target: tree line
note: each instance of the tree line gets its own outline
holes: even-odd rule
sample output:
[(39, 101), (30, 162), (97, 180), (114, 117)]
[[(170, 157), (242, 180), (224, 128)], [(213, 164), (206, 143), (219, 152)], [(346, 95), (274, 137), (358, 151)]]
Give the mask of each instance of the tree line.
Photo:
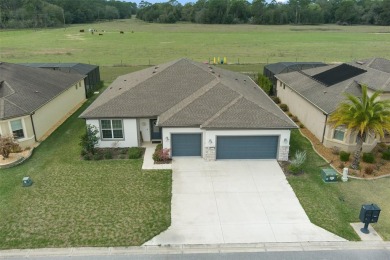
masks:
[(169, 0), (168, 2), (152, 4), (143, 0), (139, 5), (137, 13), (137, 18), (149, 22), (165, 23), (186, 22), (205, 24), (238, 24), (242, 23), (259, 24), (321, 24), (325, 23), (354, 24), (390, 25), (390, 0), (290, 0), (286, 3), (278, 2), (274, 0), (268, 3), (264, 0), (253, 0), (251, 3), (245, 0), (199, 0), (194, 3), (188, 3), (183, 5), (175, 0)]
[(101, 20), (124, 19), (129, 18), (137, 12), (137, 3), (124, 2), (112, 0), (109, 1), (105, 0), (0, 0), (0, 28), (34, 28), (53, 27), (64, 26), (64, 24), (72, 24), (89, 23)]
[(191, 3), (182, 4), (176, 0), (170, 0), (166, 2), (152, 4), (146, 1), (141, 1), (139, 5), (135, 3), (112, 0), (0, 0), (0, 28), (35, 28), (64, 26), (66, 24), (78, 24), (95, 22), (101, 20), (123, 19), (130, 18), (135, 13), (139, 19), (149, 22), (164, 23), (188, 22), (204, 24), (238, 24), (242, 23), (255, 24), (320, 24), (337, 23), (345, 25), (351, 24), (390, 25), (390, 0), (290, 0), (284, 3), (273, 0), (269, 3), (264, 0), (255, 0), (251, 2), (244, 0), (201, 0)]

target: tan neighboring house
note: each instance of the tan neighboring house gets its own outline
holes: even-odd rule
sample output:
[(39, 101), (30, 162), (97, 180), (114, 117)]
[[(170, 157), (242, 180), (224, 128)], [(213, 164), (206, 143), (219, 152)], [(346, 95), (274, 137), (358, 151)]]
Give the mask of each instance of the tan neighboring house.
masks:
[(284, 161), (288, 159), (290, 135), (290, 130), (297, 127), (293, 121), (247, 76), (215, 67), (185, 59), (181, 59), (118, 77), (80, 116), (85, 119), (87, 124), (96, 126), (100, 133), (99, 147), (124, 147), (141, 146), (143, 142), (161, 142), (164, 148), (170, 149), (171, 157), (184, 156), (195, 156), (210, 160), (235, 159), (275, 159)]
[[(345, 98), (344, 93), (350, 93), (358, 96), (361, 95), (361, 85), (367, 85), (369, 95), (378, 90), (382, 91), (381, 99), (390, 99), (390, 61), (382, 58), (373, 58), (365, 60), (321, 67), (300, 71), (276, 75), (277, 81), (277, 94), (282, 103), (287, 104), (291, 113), (297, 116), (307, 129), (311, 131), (325, 146), (330, 148), (337, 147), (345, 151), (353, 151), (356, 144), (357, 133), (347, 132), (344, 126), (340, 126), (335, 129), (327, 125), (328, 117)], [(363, 145), (363, 152), (371, 151), (376, 145), (378, 141), (377, 137), (372, 135), (368, 135)]]
[(1, 62), (0, 65), (0, 135), (14, 135), (22, 147), (29, 147), (44, 139), (77, 108), (85, 101), (84, 76), (37, 68), (27, 67), (27, 66)]

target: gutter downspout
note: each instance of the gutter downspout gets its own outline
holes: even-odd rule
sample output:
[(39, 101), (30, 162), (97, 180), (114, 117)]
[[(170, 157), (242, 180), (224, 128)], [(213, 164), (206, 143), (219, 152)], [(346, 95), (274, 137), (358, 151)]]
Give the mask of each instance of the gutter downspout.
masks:
[(322, 143), (324, 142), (324, 138), (327, 124), (328, 114), (323, 113), (325, 116), (325, 122), (323, 132), (321, 144)]
[(33, 132), (34, 136), (35, 142), (38, 142), (36, 135), (35, 128), (33, 120), (33, 117), (32, 117), (35, 113), (34, 111), (31, 115), (30, 113), (30, 117), (32, 125)]

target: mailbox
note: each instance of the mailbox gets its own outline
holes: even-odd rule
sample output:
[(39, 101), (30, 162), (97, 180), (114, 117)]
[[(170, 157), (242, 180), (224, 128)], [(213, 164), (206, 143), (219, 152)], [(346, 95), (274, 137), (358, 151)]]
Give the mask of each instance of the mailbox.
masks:
[(365, 204), (367, 205), (362, 205), (359, 218), (361, 222), (366, 223), (366, 222), (371, 223), (375, 223), (378, 221), (380, 212), (382, 210), (375, 204)]
[(365, 204), (367, 205), (362, 205), (359, 217), (359, 219), (365, 224), (364, 227), (360, 230), (364, 233), (368, 234), (369, 232), (368, 227), (369, 223), (374, 223), (378, 222), (379, 216), (381, 209), (375, 204)]

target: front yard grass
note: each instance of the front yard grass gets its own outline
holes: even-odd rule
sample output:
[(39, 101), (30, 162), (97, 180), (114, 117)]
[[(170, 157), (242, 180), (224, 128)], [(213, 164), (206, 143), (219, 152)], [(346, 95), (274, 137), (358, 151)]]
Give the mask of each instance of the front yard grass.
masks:
[(321, 178), (320, 173), (320, 169), (327, 166), (325, 161), (315, 153), (307, 139), (300, 134), (298, 130), (293, 130), (291, 136), (291, 144), (290, 155), (294, 155), (296, 150), (305, 150), (307, 153), (307, 159), (304, 165), (304, 174), (295, 176), (293, 175), (288, 176), (288, 180), (309, 217), (313, 223), (348, 240), (361, 240), (349, 224), (353, 222), (359, 222), (359, 213), (362, 204), (375, 203), (382, 209), (378, 223), (373, 225), (376, 231), (381, 235), (384, 240), (390, 240), (390, 209), (388, 199), (390, 196), (390, 178), (384, 178), (376, 180), (356, 180), (350, 179), (345, 183), (340, 181), (337, 183), (324, 183)]
[[(0, 170), (0, 249), (15, 248), (59, 247), (82, 246), (123, 246), (140, 245), (166, 229), (170, 226), (171, 184), (172, 184), (171, 171), (145, 171), (141, 170), (142, 159), (124, 160), (85, 161), (80, 158), (79, 138), (82, 134), (86, 123), (77, 117), (82, 110), (91, 102), (89, 101), (34, 151), (33, 156), (23, 164), (14, 168)], [(23, 189), (21, 181), (24, 176), (30, 176), (35, 183), (30, 187)]]

